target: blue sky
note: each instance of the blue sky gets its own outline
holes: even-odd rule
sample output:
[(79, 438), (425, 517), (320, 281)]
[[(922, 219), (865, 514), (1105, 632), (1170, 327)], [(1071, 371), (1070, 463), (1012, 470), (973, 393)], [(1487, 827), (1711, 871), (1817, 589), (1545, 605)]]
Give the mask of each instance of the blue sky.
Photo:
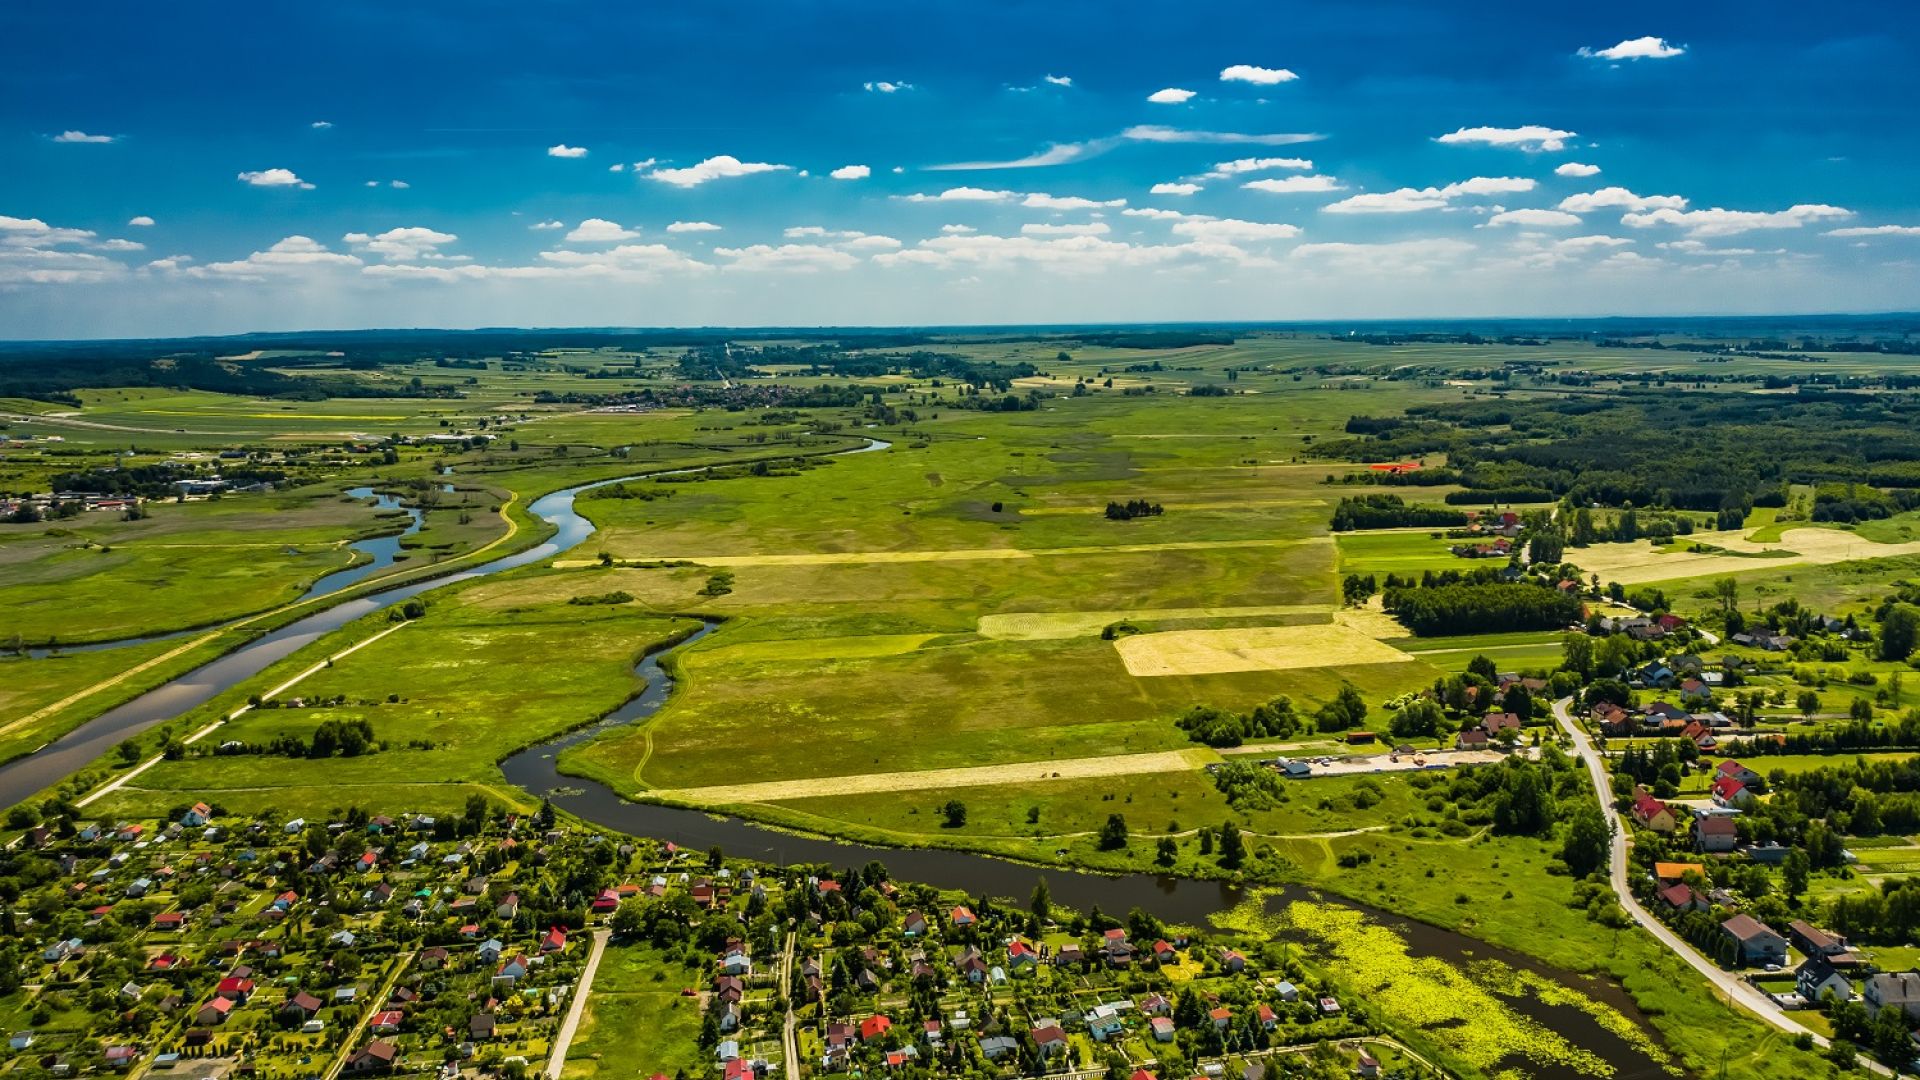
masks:
[(14, 0), (0, 14), (0, 338), (125, 336), (327, 327), (527, 325), (827, 325), (1890, 310), (1920, 308), (1919, 11), (1886, 2), (1553, 5), (1494, 3), (816, 3), (594, 4), (578, 3), (76, 4)]

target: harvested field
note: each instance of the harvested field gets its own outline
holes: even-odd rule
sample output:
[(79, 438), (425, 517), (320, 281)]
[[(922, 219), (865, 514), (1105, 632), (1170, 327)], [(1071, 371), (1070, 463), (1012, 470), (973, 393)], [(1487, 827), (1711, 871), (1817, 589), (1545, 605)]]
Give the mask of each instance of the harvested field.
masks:
[(1145, 774), (1195, 771), (1220, 760), (1211, 750), (1195, 749), (915, 771), (853, 775), (662, 790), (654, 793), (663, 797), (710, 805), (764, 802), (814, 797), (1034, 783)]
[(1684, 541), (1725, 549), (1725, 553), (1662, 552), (1643, 542), (1598, 544), (1568, 551), (1567, 558), (1589, 573), (1596, 573), (1606, 580), (1631, 584), (1805, 565), (1819, 565), (1920, 553), (1920, 542), (1890, 544), (1873, 542), (1846, 530), (1800, 526), (1782, 531), (1779, 541), (1759, 542), (1748, 539), (1741, 530), (1693, 533)]
[[(978, 631), (982, 636), (1003, 640), (1051, 640), (1097, 635), (1108, 625), (1123, 620), (1221, 619), (1326, 613), (1329, 609), (1323, 605), (1271, 605), (1267, 606), (1174, 608), (1072, 612), (1031, 612), (984, 615), (979, 618)], [(1404, 636), (1406, 631), (1395, 624), (1395, 636)]]
[(1217, 630), (1187, 630), (1137, 635), (1118, 640), (1114, 643), (1129, 673), (1137, 677), (1194, 675), (1411, 662), (1414, 658), (1348, 626), (1333, 624)]
[(1376, 640), (1389, 640), (1405, 638), (1410, 633), (1400, 622), (1380, 608), (1380, 598), (1374, 597), (1367, 607), (1343, 609), (1332, 614), (1334, 623), (1350, 629)]

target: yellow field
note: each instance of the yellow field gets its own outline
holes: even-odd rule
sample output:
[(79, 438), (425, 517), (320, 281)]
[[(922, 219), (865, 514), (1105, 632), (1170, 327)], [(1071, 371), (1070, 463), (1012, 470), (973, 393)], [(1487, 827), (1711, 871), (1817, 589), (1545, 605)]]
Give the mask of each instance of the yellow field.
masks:
[[(1756, 542), (1747, 539), (1743, 530), (1698, 532), (1682, 539), (1686, 542), (1703, 544), (1745, 554), (1662, 552), (1645, 542), (1599, 544), (1567, 551), (1567, 558), (1589, 573), (1598, 573), (1603, 580), (1631, 584), (1805, 565), (1825, 564), (1920, 553), (1920, 542), (1897, 544), (1876, 543), (1844, 530), (1802, 527), (1785, 529), (1779, 542)], [(1764, 552), (1781, 552), (1769, 557), (1752, 557)]]
[(1107, 625), (1124, 620), (1147, 620), (1233, 618), (1326, 613), (1331, 610), (1323, 605), (1282, 605), (1276, 606), (1171, 608), (1072, 612), (1032, 612), (985, 615), (978, 620), (978, 631), (982, 636), (1002, 640), (1055, 640), (1098, 635)]
[(660, 789), (658, 796), (709, 805), (766, 802), (815, 797), (988, 786), (1198, 770), (1221, 759), (1211, 749), (1194, 749), (981, 766), (774, 781), (680, 789)]
[(1116, 640), (1115, 645), (1130, 674), (1139, 677), (1208, 674), (1412, 662), (1413, 657), (1349, 627), (1335, 624), (1212, 630), (1187, 630), (1137, 635)]

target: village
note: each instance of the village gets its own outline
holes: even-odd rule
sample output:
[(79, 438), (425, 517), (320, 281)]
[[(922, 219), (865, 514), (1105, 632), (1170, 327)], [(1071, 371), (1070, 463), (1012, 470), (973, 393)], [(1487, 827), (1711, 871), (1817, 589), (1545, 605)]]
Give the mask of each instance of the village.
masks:
[[(22, 830), (5, 855), (9, 936), (1, 1011), (10, 1043), (6, 1076), (179, 1075), (297, 1080), (365, 1075), (570, 1077), (612, 1052), (624, 1073), (755, 1078), (885, 1070), (903, 1075), (1085, 1075), (1118, 1069), (1127, 1076), (1324, 1075), (1331, 1055), (1343, 1075), (1405, 1077), (1439, 1075), (1389, 1039), (1288, 943), (1229, 944), (1134, 913), (1127, 921), (1051, 910), (1042, 895), (1028, 909), (892, 882), (878, 865), (833, 875), (822, 868), (764, 869), (656, 842), (614, 837), (557, 823), (552, 813), (498, 814), (477, 798), (463, 816), (342, 814), (333, 821), (233, 817), (201, 801), (153, 821), (90, 821), (64, 813)], [(659, 1029), (641, 1040), (598, 1012), (648, 995), (664, 1007)]]

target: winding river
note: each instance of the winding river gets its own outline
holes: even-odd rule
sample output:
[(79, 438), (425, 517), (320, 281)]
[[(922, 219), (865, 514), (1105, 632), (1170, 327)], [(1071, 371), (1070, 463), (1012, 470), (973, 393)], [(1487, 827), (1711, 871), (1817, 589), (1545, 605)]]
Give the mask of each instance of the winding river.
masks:
[[(928, 849), (894, 849), (780, 832), (737, 819), (691, 810), (630, 801), (595, 781), (560, 774), (555, 763), (560, 752), (618, 726), (649, 718), (666, 703), (674, 686), (660, 659), (712, 633), (720, 622), (704, 619), (697, 631), (643, 658), (635, 671), (644, 684), (640, 693), (598, 722), (512, 755), (500, 765), (507, 780), (536, 795), (549, 795), (569, 812), (605, 828), (778, 864), (813, 863), (842, 867), (882, 861), (895, 877), (977, 895), (1024, 898), (1043, 877), (1055, 901), (1067, 907), (1121, 914), (1137, 906), (1169, 921), (1204, 926), (1210, 916), (1241, 904), (1247, 894), (1229, 883), (1138, 874), (1108, 876), (1057, 868), (1041, 868), (983, 855)], [(96, 718), (36, 753), (0, 768), (0, 807), (22, 801), (90, 763), (127, 737), (182, 714), (352, 620), (449, 585), (533, 564), (580, 545), (595, 527), (574, 509), (575, 496), (591, 488), (664, 473), (657, 471), (575, 486), (541, 497), (528, 509), (556, 529), (552, 537), (538, 546), (456, 573), (358, 597), (298, 620)], [(1612, 1006), (1648, 1029), (1646, 1020), (1619, 986), (1602, 980), (1573, 978), (1519, 953), (1349, 901), (1317, 896), (1353, 907), (1402, 933), (1415, 955), (1460, 963), (1490, 959), (1545, 975)], [(1616, 1080), (1653, 1080), (1667, 1075), (1655, 1061), (1578, 1009), (1526, 997), (1507, 1000), (1514, 1008), (1612, 1065)], [(1567, 1069), (1514, 1061), (1521, 1071), (1553, 1080), (1581, 1075)], [(1283, 888), (1271, 902), (1279, 904), (1311, 895), (1302, 889)], [(871, 440), (846, 455), (888, 449), (889, 442)]]

